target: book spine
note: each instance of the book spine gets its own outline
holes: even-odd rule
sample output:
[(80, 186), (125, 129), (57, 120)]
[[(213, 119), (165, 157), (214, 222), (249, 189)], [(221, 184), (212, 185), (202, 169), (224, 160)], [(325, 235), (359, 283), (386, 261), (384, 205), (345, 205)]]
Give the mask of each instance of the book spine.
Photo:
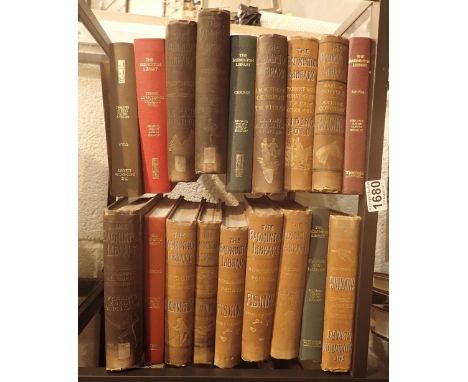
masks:
[(133, 44), (129, 43), (111, 43), (110, 48), (110, 92), (109, 96), (110, 114), (111, 166), (111, 196), (140, 196), (143, 192), (141, 170), (140, 142), (139, 138), (137, 100), (136, 95), (135, 72)]
[(195, 173), (226, 173), (226, 162), (229, 96), (230, 46), (230, 14), (227, 10), (215, 9), (203, 9), (199, 12), (197, 27), (196, 69), (195, 106)]
[(196, 271), (195, 307), (194, 330), (194, 363), (203, 364), (212, 364), (214, 356), (215, 336), (216, 304), (218, 269), (218, 255), (219, 245), (220, 223), (210, 223), (198, 222), (198, 239), (197, 248)]
[(307, 269), (305, 291), (303, 307), (299, 359), (320, 362), (322, 353), (323, 316), (325, 289), (326, 266), (328, 246), (328, 239), (329, 217), (330, 210), (326, 208), (312, 207), (312, 227), (310, 233), (310, 247), (309, 251)]
[(315, 106), (319, 41), (314, 38), (293, 37), (288, 42), (288, 76), (286, 117), (285, 160), (284, 189), (294, 191), (310, 191), (312, 179), (312, 159), (313, 133)]
[(151, 364), (158, 364), (164, 362), (164, 317), (165, 295), (165, 269), (166, 239), (165, 218), (161, 218), (145, 216), (144, 239), (145, 269), (145, 291), (144, 296), (145, 300), (144, 304), (145, 314), (145, 347), (146, 361)]
[(143, 289), (142, 231), (140, 215), (105, 215), (103, 219), (104, 245), (104, 298), (106, 365), (106, 370), (122, 370), (135, 367), (140, 364), (143, 353), (143, 310), (142, 305)]
[(287, 65), (288, 44), (285, 36), (273, 34), (275, 35), (262, 35), (257, 38), (257, 61), (255, 95), (255, 118), (254, 137), (252, 183), (252, 193), (272, 194), (282, 192), (284, 180), (284, 150), (286, 107)]
[(344, 136), (346, 102), (348, 47), (348, 40), (340, 37), (327, 35), (320, 40), (319, 49), (314, 132), (313, 149), (312, 191), (331, 193), (337, 193), (341, 191), (343, 166)]
[(278, 359), (292, 359), (298, 357), (299, 349), (301, 325), (306, 267), (309, 250), (309, 240), (312, 216), (310, 210), (298, 211), (283, 210), (284, 215), (283, 228), (283, 234), (278, 275), (278, 281), (271, 349), (271, 357)]
[(279, 256), (281, 248), (283, 218), (282, 214), (268, 215), (253, 213), (249, 214), (249, 230), (246, 267), (245, 286), (241, 356), (244, 361), (264, 361), (269, 357), (270, 351), (276, 293)]
[(170, 193), (171, 187), (168, 176), (167, 163), (167, 137), (166, 114), (166, 95), (164, 39), (135, 39), (134, 42), (137, 98), (139, 127), (142, 157), (142, 166), (144, 189), (144, 193)]
[(368, 94), (370, 71), (371, 39), (366, 37), (351, 37), (349, 43), (348, 78), (345, 135), (344, 160), (343, 171), (343, 187), (342, 192), (346, 194), (361, 194), (364, 192), (365, 158), (367, 128), (368, 122)]
[(165, 336), (165, 363), (171, 365), (182, 366), (192, 362), (193, 346), (194, 307), (196, 242), (197, 230), (196, 223), (180, 223), (167, 220), (166, 225), (166, 270), (166, 294), (167, 298), (166, 305)]
[(240, 363), (241, 347), (243, 306), (247, 244), (248, 231), (247, 227), (243, 228), (229, 228), (221, 225), (220, 235), (217, 303), (216, 326), (214, 363), (216, 367), (225, 368), (231, 368)]
[(329, 238), (326, 281), (323, 338), (322, 358), (321, 367), (323, 371), (346, 372), (350, 370), (352, 353), (355, 292), (361, 218), (356, 216), (345, 216), (331, 215), (329, 222)]
[(196, 179), (194, 162), (195, 150), (195, 62), (197, 25), (194, 21), (178, 20), (169, 21), (166, 32), (166, 80), (167, 102), (167, 125), (168, 169), (170, 182), (189, 182)]
[(256, 46), (257, 38), (254, 36), (238, 36), (231, 36), (231, 63), (230, 86), (229, 113), (228, 149), (227, 164), (226, 191), (231, 192), (250, 192), (252, 179), (252, 148), (254, 116), (255, 88), (256, 54)]

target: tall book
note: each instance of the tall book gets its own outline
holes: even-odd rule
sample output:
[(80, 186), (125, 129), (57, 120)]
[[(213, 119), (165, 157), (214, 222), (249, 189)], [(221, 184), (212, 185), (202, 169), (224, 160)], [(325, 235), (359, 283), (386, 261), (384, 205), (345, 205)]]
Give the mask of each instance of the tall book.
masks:
[(312, 214), (310, 210), (295, 202), (285, 201), (279, 204), (284, 217), (283, 224), (283, 233), (279, 266), (276, 302), (274, 316), (271, 349), (271, 357), (278, 359), (288, 359), (298, 358), (299, 348), (304, 291), (304, 287), (309, 249)]
[(164, 362), (164, 317), (165, 295), (166, 231), (166, 220), (169, 214), (173, 211), (180, 199), (169, 199), (165, 197), (149, 212), (144, 216), (144, 287), (145, 333), (145, 357), (146, 363), (153, 364), (159, 364)]
[(142, 160), (143, 183), (145, 193), (167, 193), (172, 189), (169, 181), (167, 165), (167, 137), (166, 114), (166, 84), (164, 39), (148, 39), (134, 39), (136, 87)]
[(342, 184), (345, 116), (346, 104), (348, 45), (348, 39), (331, 35), (325, 35), (320, 39), (319, 50), (317, 82), (313, 150), (312, 191), (331, 193), (341, 192)]
[(223, 221), (220, 230), (219, 260), (216, 325), (214, 365), (221, 368), (231, 368), (240, 363), (241, 353), (242, 322), (245, 279), (245, 273), (248, 233), (248, 224), (245, 214), (245, 207), (241, 204), (236, 207), (225, 207)]
[(256, 362), (265, 360), (269, 357), (270, 351), (277, 282), (278, 268), (282, 237), (283, 217), (281, 210), (266, 197), (254, 199), (246, 198), (248, 205), (246, 210), (249, 227), (246, 269), (244, 303), (241, 356), (243, 360)]
[(104, 247), (104, 297), (105, 331), (106, 369), (111, 371), (128, 369), (141, 365), (143, 355), (143, 217), (161, 197), (143, 197), (131, 202), (126, 198), (119, 199), (104, 210), (103, 217)]
[(220, 227), (222, 219), (222, 213), (221, 204), (205, 203), (203, 210), (198, 220), (197, 239), (196, 276), (195, 303), (194, 334), (194, 347), (193, 362), (197, 364), (212, 364), (214, 356), (215, 335), (216, 304), (218, 269), (218, 258)]
[(226, 173), (227, 134), (228, 126), (230, 53), (230, 14), (227, 10), (215, 9), (201, 9), (198, 16), (197, 33), (196, 66), (195, 109), (195, 173)]
[(257, 42), (257, 59), (255, 94), (255, 118), (254, 137), (252, 183), (252, 193), (274, 194), (282, 192), (284, 179), (284, 149), (286, 109), (287, 66), (288, 48), (287, 38), (281, 35), (273, 34), (259, 35)]
[(370, 70), (371, 39), (366, 37), (350, 37), (349, 43), (348, 78), (345, 135), (343, 175), (343, 187), (342, 192), (346, 194), (361, 194), (364, 192), (365, 158), (367, 128), (368, 122), (368, 103), (369, 97), (368, 90), (369, 86)]
[(319, 41), (314, 38), (291, 37), (288, 43), (288, 76), (287, 93), (285, 158), (284, 189), (294, 191), (311, 191), (313, 134), (317, 75)]
[(190, 182), (196, 179), (194, 160), (195, 156), (195, 70), (197, 25), (194, 21), (182, 20), (170, 20), (167, 26), (166, 33), (166, 80), (167, 102), (167, 131), (168, 165), (169, 179), (173, 182)]
[(353, 330), (355, 298), (355, 293), (361, 219), (359, 216), (350, 216), (330, 215), (329, 226), (329, 237), (326, 280), (322, 357), (321, 366), (322, 370), (336, 372), (346, 372), (350, 370), (353, 344)]
[(321, 362), (322, 353), (323, 315), (325, 292), (326, 262), (327, 262), (329, 218), (330, 212), (329, 208), (317, 207), (309, 207), (312, 211), (312, 227), (310, 233), (310, 249), (309, 249), (305, 289), (303, 304), (302, 322), (300, 342), (299, 357), (301, 361)]
[(197, 234), (197, 220), (200, 213), (202, 204), (197, 202), (192, 202), (183, 200), (166, 221), (166, 299), (165, 340), (165, 363), (171, 365), (182, 366), (192, 362), (193, 348), (194, 309), (195, 287), (195, 269)]
[(227, 163), (226, 192), (250, 192), (252, 180), (252, 147), (254, 120), (256, 53), (257, 38), (253, 36), (237, 35), (231, 37), (231, 62), (230, 85), (229, 114), (228, 148)]
[(134, 50), (132, 43), (110, 43), (110, 81), (109, 88), (110, 128), (111, 164), (110, 192), (112, 196), (140, 196), (143, 192), (141, 169), (141, 162), (137, 104), (135, 79)]

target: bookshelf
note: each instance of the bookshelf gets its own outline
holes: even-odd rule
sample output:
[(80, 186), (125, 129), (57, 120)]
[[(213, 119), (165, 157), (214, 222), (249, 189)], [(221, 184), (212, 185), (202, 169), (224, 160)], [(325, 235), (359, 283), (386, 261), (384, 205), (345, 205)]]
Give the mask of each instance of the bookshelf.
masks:
[[(225, 380), (240, 379), (244, 381), (263, 380), (273, 381), (286, 379), (314, 381), (388, 381), (388, 371), (370, 367), (368, 356), (368, 348), (373, 275), (374, 267), (378, 213), (367, 211), (366, 195), (330, 195), (321, 194), (326, 199), (354, 198), (357, 208), (357, 214), (362, 218), (356, 297), (352, 367), (350, 374), (322, 372), (319, 367), (305, 370), (297, 362), (267, 362), (248, 368), (223, 369), (198, 367), (174, 368), (143, 368), (117, 373), (106, 372), (105, 367), (93, 368), (79, 368), (79, 380), (84, 382), (111, 378), (120, 381), (130, 381), (159, 378), (169, 378), (173, 380), (205, 380), (217, 378)], [(366, 180), (377, 180), (381, 178), (381, 169), (384, 135), (387, 89), (388, 91), (388, 0), (363, 1), (334, 33), (348, 38), (365, 23), (368, 23), (367, 32), (373, 40), (371, 65), (372, 69), (369, 96), (369, 122), (366, 151)], [(141, 26), (164, 27), (169, 22), (167, 18), (126, 14), (108, 14), (99, 11), (93, 12), (84, 0), (78, 0), (78, 17), (107, 56), (111, 41), (96, 17), (95, 12), (101, 18), (113, 21), (124, 21), (137, 23)], [(100, 311), (102, 304), (102, 283), (97, 282), (88, 294), (88, 298), (80, 305), (79, 318), (79, 333), (92, 316)], [(259, 35), (265, 33), (277, 33), (290, 36), (299, 34), (318, 37), (320, 33), (297, 31), (289, 31), (231, 24), (231, 34)], [(313, 198), (310, 193), (291, 192), (289, 196), (303, 204), (310, 204)], [(93, 56), (85, 57), (80, 55), (80, 61), (97, 63), (106, 56), (99, 57)]]

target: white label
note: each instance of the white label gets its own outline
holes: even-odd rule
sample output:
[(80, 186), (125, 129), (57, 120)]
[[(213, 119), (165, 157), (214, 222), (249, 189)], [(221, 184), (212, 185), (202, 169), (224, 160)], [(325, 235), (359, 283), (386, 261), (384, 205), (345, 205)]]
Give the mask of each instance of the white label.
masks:
[(121, 84), (125, 84), (125, 60), (119, 59), (118, 62), (118, 83)]
[(385, 183), (381, 180), (371, 180), (365, 182), (366, 194), (367, 204), (369, 212), (376, 212), (380, 211), (387, 210), (387, 199), (386, 194)]

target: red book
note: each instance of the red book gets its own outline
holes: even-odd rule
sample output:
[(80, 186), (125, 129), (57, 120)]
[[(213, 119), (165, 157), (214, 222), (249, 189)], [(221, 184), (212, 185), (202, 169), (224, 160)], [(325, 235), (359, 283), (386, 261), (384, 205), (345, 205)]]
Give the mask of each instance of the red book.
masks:
[(134, 44), (136, 83), (140, 137), (142, 158), (142, 167), (145, 193), (169, 193), (172, 187), (168, 177), (167, 154), (166, 99), (165, 64), (165, 44), (164, 39), (135, 39)]
[(368, 93), (370, 70), (371, 39), (366, 37), (353, 37), (349, 39), (349, 54), (347, 88), (346, 120), (345, 131), (345, 140), (342, 193), (347, 194), (362, 194), (364, 190), (366, 140), (368, 120), (368, 101), (369, 97)]
[(164, 344), (165, 278), (165, 265), (166, 237), (165, 230), (167, 217), (178, 203), (179, 199), (169, 199), (165, 197), (149, 212), (145, 215), (144, 222), (144, 291), (145, 331), (144, 335), (145, 353), (145, 359), (147, 363), (154, 364), (164, 363)]

